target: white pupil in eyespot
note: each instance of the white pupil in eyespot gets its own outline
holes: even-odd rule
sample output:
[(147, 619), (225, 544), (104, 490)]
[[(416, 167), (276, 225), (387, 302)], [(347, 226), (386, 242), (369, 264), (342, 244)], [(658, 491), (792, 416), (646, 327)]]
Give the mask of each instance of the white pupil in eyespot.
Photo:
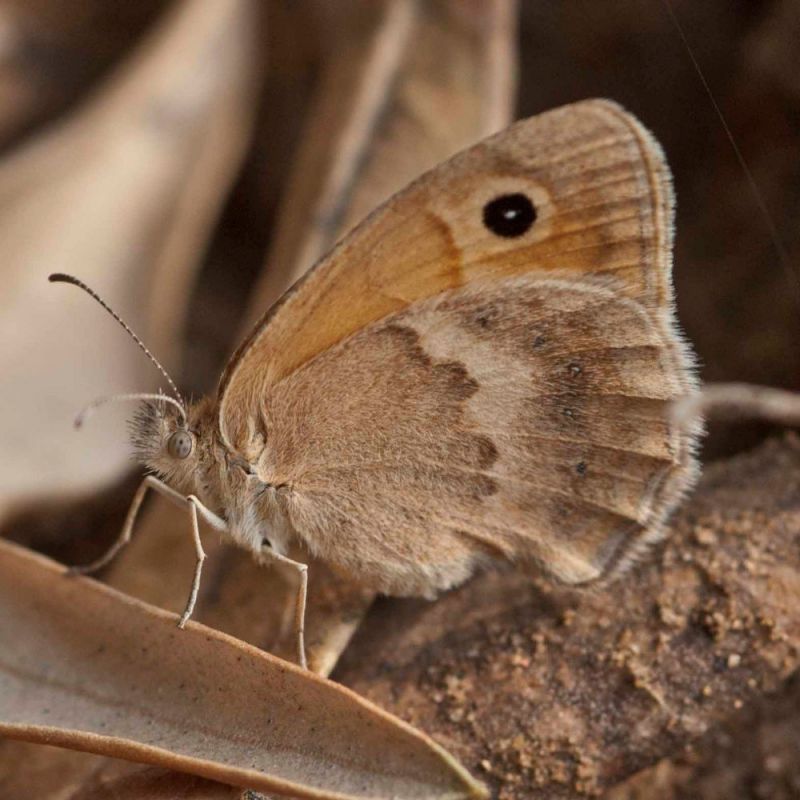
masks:
[(192, 450), (192, 437), (187, 431), (177, 431), (171, 435), (168, 441), (168, 452), (174, 457), (180, 459), (184, 459), (188, 457)]

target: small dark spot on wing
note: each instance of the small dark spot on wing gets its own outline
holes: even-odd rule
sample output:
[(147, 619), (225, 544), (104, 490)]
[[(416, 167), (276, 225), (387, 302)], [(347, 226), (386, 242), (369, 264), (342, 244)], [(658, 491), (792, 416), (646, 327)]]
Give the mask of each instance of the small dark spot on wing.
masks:
[(470, 376), (468, 371), (463, 363), (454, 361), (450, 361), (435, 366), (436, 372), (446, 376), (450, 384), (450, 388), (452, 392), (459, 400), (469, 398), (477, 392), (479, 388), (479, 384), (475, 379)]
[(567, 368), (570, 375), (575, 378), (579, 377), (583, 371), (582, 365), (577, 362), (571, 362)]
[(499, 487), (496, 481), (491, 477), (483, 475), (478, 475), (471, 481), (470, 486), (474, 499), (479, 500), (497, 493)]
[(382, 331), (387, 334), (393, 339), (416, 359), (428, 364), (430, 363), (430, 358), (419, 344), (419, 334), (411, 327), (395, 323), (386, 325)]
[(478, 460), (478, 464), (479, 468), (484, 470), (490, 468), (496, 462), (498, 455), (498, 451), (494, 442), (489, 438), (485, 436), (477, 436)]
[(501, 320), (501, 312), (496, 304), (484, 304), (476, 307), (465, 314), (465, 318), (466, 326), (474, 333), (478, 335), (490, 335), (494, 334)]

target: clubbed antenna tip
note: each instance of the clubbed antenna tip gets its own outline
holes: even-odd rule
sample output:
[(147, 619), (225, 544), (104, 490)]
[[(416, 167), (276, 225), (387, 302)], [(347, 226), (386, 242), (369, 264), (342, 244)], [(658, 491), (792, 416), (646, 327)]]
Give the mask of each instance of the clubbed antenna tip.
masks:
[[(174, 398), (163, 397), (178, 407), (184, 420), (187, 416), (184, 402), (175, 383), (165, 369), (145, 345), (135, 332), (122, 319), (98, 294), (86, 284), (74, 276), (63, 273), (53, 273), (48, 276), (48, 281), (66, 283), (76, 286), (85, 292), (97, 302), (129, 334), (134, 341), (161, 373), (167, 381), (174, 394)], [(93, 404), (83, 411), (76, 420), (76, 427), (80, 427), (84, 419), (97, 406)], [(131, 395), (123, 395), (122, 398), (129, 398)]]

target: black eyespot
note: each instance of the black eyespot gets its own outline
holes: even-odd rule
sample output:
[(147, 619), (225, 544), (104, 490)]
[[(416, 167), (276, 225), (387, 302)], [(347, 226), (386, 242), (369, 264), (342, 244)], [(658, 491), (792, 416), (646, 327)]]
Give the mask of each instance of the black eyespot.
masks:
[(496, 235), (506, 238), (515, 238), (523, 235), (529, 230), (535, 221), (537, 216), (536, 210), (531, 200), (523, 193), (513, 193), (495, 198), (484, 206), (483, 213), (483, 221), (485, 226)]

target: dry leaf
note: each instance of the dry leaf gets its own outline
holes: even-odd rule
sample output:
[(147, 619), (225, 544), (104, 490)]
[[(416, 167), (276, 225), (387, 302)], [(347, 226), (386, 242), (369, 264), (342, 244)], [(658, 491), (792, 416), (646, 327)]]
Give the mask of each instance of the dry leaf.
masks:
[[(21, 798), (34, 798), (38, 800), (69, 800), (87, 783), (87, 775), (92, 775), (103, 759), (92, 754), (7, 739), (0, 739), (0, 797), (9, 800)], [(106, 760), (107, 762), (132, 768), (128, 762)]]
[(148, 800), (160, 800), (165, 797), (175, 800), (257, 800), (252, 792), (199, 777), (157, 768), (137, 768), (137, 772), (122, 775), (112, 780), (92, 779), (75, 794), (70, 795), (69, 800)]
[(130, 458), (122, 421), (129, 408), (99, 415), (77, 440), (71, 422), (81, 406), (99, 394), (147, 389), (153, 380), (152, 366), (104, 314), (75, 292), (47, 285), (46, 276), (53, 271), (74, 272), (93, 285), (141, 332), (164, 361), (173, 361), (185, 311), (189, 285), (209, 231), (246, 144), (252, 115), (254, 8), (247, 0), (188, 0), (177, 5), (90, 103), (0, 163), (0, 253), (5, 287), (0, 304), (0, 368), (12, 412), (0, 416), (0, 459), (3, 465), (0, 513), (43, 493), (73, 494), (117, 479)]
[(122, 0), (5, 0), (0, 7), (0, 148), (4, 149), (38, 124), (65, 110), (126, 51), (165, 6), (165, 0), (143, 0), (133, 3)]
[(66, 577), (58, 564), (12, 544), (1, 543), (0, 558), (0, 733), (9, 737), (84, 750), (171, 768), (245, 787), (312, 798), (456, 798), (485, 796), (482, 787), (444, 750), (422, 734), (341, 687), (195, 622), (180, 631), (173, 615), (131, 599), (95, 581)]

